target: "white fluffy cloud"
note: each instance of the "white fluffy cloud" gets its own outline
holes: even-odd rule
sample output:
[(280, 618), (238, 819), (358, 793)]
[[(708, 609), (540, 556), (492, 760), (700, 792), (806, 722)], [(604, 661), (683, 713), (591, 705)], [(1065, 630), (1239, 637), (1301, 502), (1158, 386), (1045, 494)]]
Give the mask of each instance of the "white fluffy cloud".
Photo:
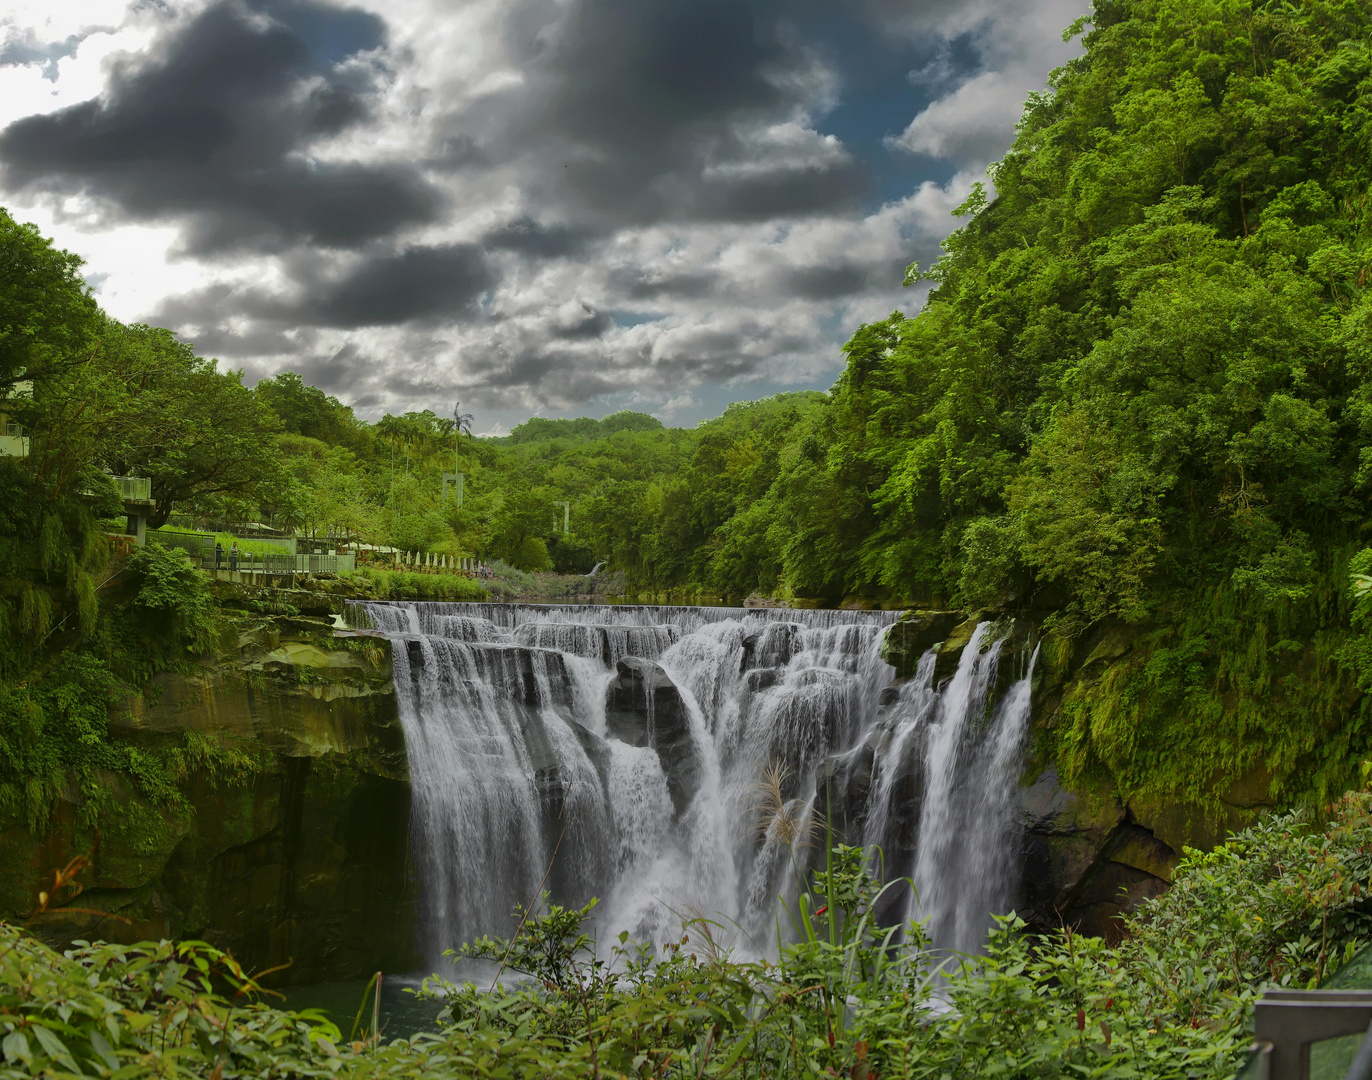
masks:
[[(1082, 13), (1079, 0), (1044, 0), (1029, 11), (1023, 4), (983, 2), (964, 7), (957, 20), (976, 36), (987, 68), (964, 80), (923, 109), (900, 135), (886, 139), (888, 147), (983, 167), (1003, 152), (1029, 93), (1043, 90), (1047, 73), (1079, 53), (1076, 43), (1062, 41), (1062, 30)], [(946, 79), (947, 71), (934, 71)]]

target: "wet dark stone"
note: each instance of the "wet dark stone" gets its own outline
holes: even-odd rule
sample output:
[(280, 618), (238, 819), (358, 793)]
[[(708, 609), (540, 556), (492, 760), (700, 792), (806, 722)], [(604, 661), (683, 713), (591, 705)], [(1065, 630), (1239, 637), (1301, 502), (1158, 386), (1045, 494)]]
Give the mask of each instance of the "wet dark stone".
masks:
[(743, 639), (739, 671), (743, 673), (756, 669), (785, 667), (799, 648), (801, 628), (799, 624), (781, 623), (770, 625), (759, 631), (748, 635)]
[(760, 668), (746, 672), (743, 682), (746, 690), (750, 693), (758, 693), (776, 685), (780, 682), (781, 676), (780, 670), (776, 668)]
[(617, 676), (608, 686), (606, 704), (607, 730), (610, 736), (633, 746), (651, 746), (658, 753), (677, 815), (686, 809), (699, 786), (701, 769), (685, 705), (678, 689), (659, 664), (635, 657), (626, 657), (617, 663)]
[(1132, 818), (1126, 808), (1114, 798), (1086, 798), (1063, 789), (1055, 769), (1047, 768), (1019, 792), (1019, 822), (1023, 829), (1019, 855), (1020, 887), (1015, 909), (1036, 929), (1049, 930), (1065, 925), (1116, 941), (1123, 931), (1119, 916), (1166, 889), (1178, 857), (1170, 846)]
[[(492, 676), (499, 672), (504, 681), (490, 680), (511, 699), (534, 708), (551, 706), (570, 707), (572, 700), (572, 692), (563, 654), (553, 650), (498, 644), (471, 643), (464, 646), (472, 650), (485, 675)], [(534, 667), (534, 656), (538, 653), (547, 665), (548, 686), (552, 701), (543, 701)], [(510, 656), (514, 659), (515, 674), (512, 679), (504, 667)]]
[(899, 676), (908, 677), (914, 673), (920, 657), (929, 649), (946, 640), (954, 628), (966, 618), (965, 613), (957, 611), (931, 610), (906, 612), (886, 632), (882, 645), (882, 658), (895, 668)]

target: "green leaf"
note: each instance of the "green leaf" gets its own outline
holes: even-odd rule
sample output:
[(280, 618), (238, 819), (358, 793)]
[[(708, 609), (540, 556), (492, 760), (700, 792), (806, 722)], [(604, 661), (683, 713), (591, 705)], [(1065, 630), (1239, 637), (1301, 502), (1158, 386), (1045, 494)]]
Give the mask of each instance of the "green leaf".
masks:
[(32, 1060), (32, 1053), (27, 1039), (24, 1033), (20, 1031), (14, 1031), (6, 1035), (0, 1045), (6, 1059), (12, 1062), (21, 1061), (28, 1065)]

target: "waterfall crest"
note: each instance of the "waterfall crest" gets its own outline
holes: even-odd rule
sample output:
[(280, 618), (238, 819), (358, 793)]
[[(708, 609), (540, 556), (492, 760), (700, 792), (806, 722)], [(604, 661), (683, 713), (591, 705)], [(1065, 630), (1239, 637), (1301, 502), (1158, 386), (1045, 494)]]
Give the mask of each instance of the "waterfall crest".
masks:
[[(804, 843), (837, 791), (847, 792), (843, 808), (829, 807), (846, 841), (884, 847), (888, 876), (913, 876), (919, 894), (888, 914), (925, 920), (938, 946), (975, 950), (994, 911), (1007, 908), (1013, 888), (1013, 807), (1029, 713), (1029, 672), (1022, 672), (995, 701), (1002, 643), (979, 625), (951, 677), (935, 686), (935, 654), (924, 657), (914, 677), (895, 686), (879, 645), (895, 613), (721, 608), (412, 603), (360, 604), (365, 620), (389, 638), (412, 781), (412, 851), (423, 883), (423, 945), (429, 957), (483, 934), (508, 935), (514, 906), (535, 899), (541, 884), (562, 904), (579, 904), (600, 896), (596, 928), (605, 941), (621, 932), (661, 944), (678, 936), (682, 919), (701, 914), (740, 930), (738, 949), (753, 954), (775, 949), (775, 897), (795, 892), (797, 871), (824, 846)], [(769, 801), (803, 834), (797, 844), (759, 806)], [(764, 797), (762, 779), (770, 769), (775, 789)]]

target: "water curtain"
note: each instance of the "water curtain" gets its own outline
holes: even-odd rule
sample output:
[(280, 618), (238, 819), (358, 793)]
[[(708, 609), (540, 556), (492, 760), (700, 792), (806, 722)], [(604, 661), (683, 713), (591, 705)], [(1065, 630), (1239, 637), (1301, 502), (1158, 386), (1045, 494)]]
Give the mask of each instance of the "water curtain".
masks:
[(513, 907), (536, 898), (541, 882), (564, 905), (600, 897), (596, 923), (602, 941), (623, 931), (660, 944), (679, 935), (682, 918), (706, 915), (736, 930), (736, 947), (751, 954), (775, 950), (775, 898), (795, 892), (797, 872), (822, 855), (825, 814), (849, 842), (883, 847), (888, 876), (913, 876), (919, 896), (903, 895), (889, 918), (926, 918), (937, 945), (975, 950), (994, 910), (1006, 909), (1015, 891), (1015, 794), (1029, 717), (1029, 672), (1002, 672), (1002, 643), (979, 625), (952, 675), (935, 686), (935, 654), (924, 656), (913, 678), (896, 685), (879, 649), (894, 613), (721, 608), (412, 603), (363, 604), (364, 620), (390, 637), (412, 784), (412, 850), (423, 884), (423, 943), (429, 956), (483, 934), (509, 934)]

